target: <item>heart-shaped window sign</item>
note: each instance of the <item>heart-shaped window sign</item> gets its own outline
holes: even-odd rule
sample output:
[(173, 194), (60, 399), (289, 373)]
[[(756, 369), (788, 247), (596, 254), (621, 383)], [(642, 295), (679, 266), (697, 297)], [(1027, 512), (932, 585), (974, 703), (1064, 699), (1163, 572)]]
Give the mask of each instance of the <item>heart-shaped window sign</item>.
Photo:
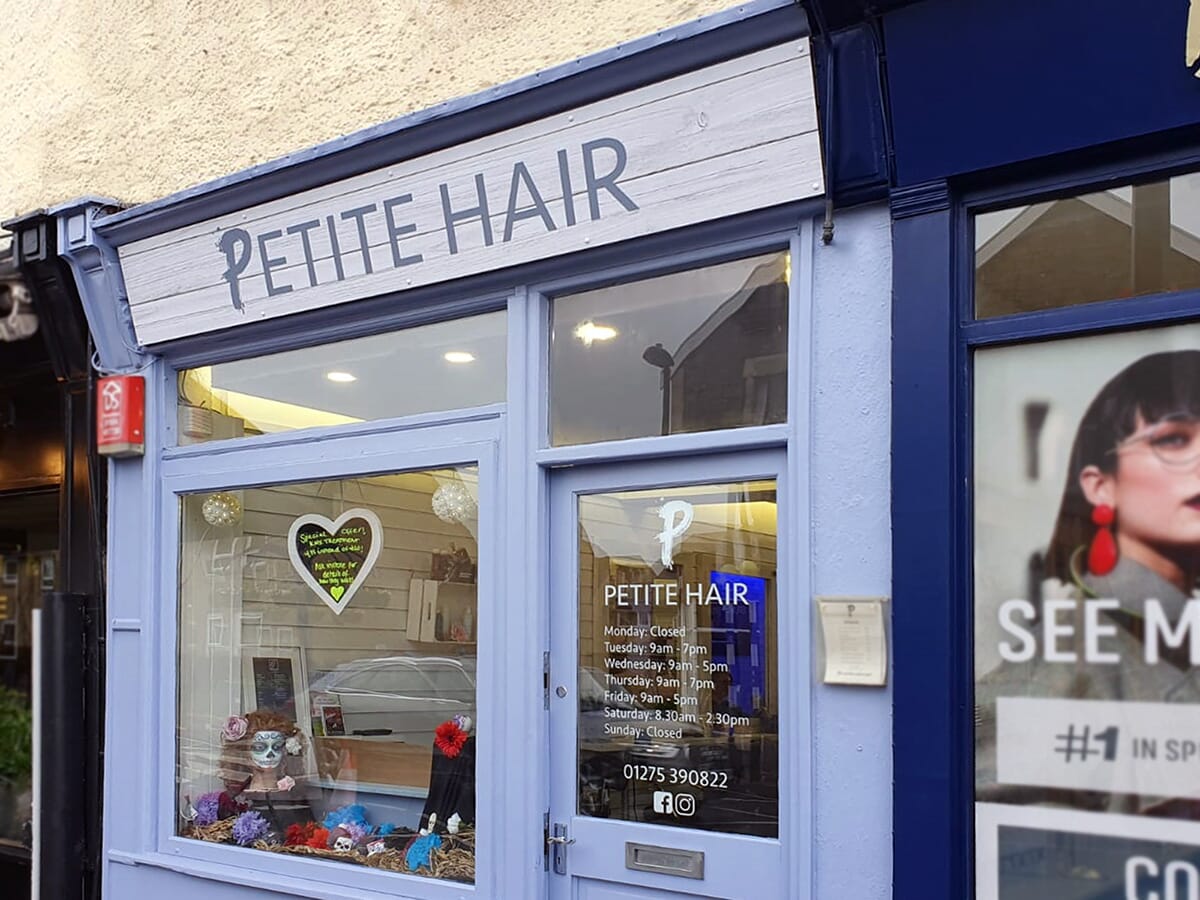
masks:
[(294, 520), (289, 530), (287, 544), (290, 559), (299, 576), (335, 614), (340, 614), (366, 579), (376, 562), (382, 548), (383, 529), (378, 516), (369, 509), (354, 508), (343, 512), (335, 521), (318, 514), (306, 514)]

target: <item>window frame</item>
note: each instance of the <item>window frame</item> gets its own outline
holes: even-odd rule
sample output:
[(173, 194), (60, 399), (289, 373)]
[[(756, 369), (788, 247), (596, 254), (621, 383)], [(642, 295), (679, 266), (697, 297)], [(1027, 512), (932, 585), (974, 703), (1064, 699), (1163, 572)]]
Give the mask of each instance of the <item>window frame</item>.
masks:
[[(551, 341), (553, 329), (553, 305), (557, 299), (597, 290), (606, 289), (771, 254), (787, 254), (792, 280), (798, 277), (798, 262), (789, 234), (776, 234), (725, 245), (718, 254), (681, 254), (664, 267), (635, 270), (626, 276), (622, 270), (610, 271), (602, 281), (584, 278), (567, 279), (535, 286), (533, 290), (545, 322), (541, 343), (544, 357), (543, 396), (547, 398), (539, 417), (539, 449), (550, 455), (538, 459), (553, 460), (559, 455), (567, 459), (575, 458), (574, 451), (580, 448), (621, 448), (647, 441), (658, 441), (703, 434), (715, 445), (720, 444), (723, 432), (749, 433), (750, 443), (760, 436), (769, 441), (786, 431), (792, 413), (790, 377), (788, 381), (787, 418), (782, 422), (765, 425), (742, 425), (690, 432), (675, 432), (665, 435), (655, 434), (632, 437), (559, 444), (554, 443), (550, 413), (552, 384), (551, 359)], [(785, 351), (789, 368), (797, 362), (791, 358), (792, 341), (790, 329), (785, 339)], [(789, 286), (788, 308), (785, 320), (789, 329), (795, 324), (791, 320), (791, 309), (796, 296)], [(735, 437), (728, 442), (731, 447), (749, 445), (746, 440)]]
[(1200, 289), (1126, 297), (1054, 309), (979, 319), (975, 317), (974, 215), (1200, 171), (1200, 144), (1165, 153), (1113, 157), (1089, 165), (1069, 156), (1041, 166), (1044, 176), (1032, 177), (1021, 166), (975, 178), (924, 183), (893, 193), (894, 324), (893, 339), (893, 438), (892, 442), (895, 682), (894, 721), (894, 890), (897, 896), (922, 895), (932, 900), (957, 900), (975, 896), (974, 695), (973, 472), (974, 354), (980, 349), (1200, 321)]
[[(501, 492), (498, 451), (501, 422), (498, 414), (489, 419), (458, 421), (450, 414), (443, 422), (398, 432), (328, 435), (321, 441), (299, 440), (281, 444), (245, 446), (204, 459), (188, 458), (166, 461), (158, 492), (163, 539), (159, 580), (163, 605), (159, 620), (158, 706), (161, 723), (171, 722), (173, 735), (178, 730), (178, 682), (180, 507), (183, 494), (375, 475), (461, 465), (477, 465), (480, 473), (479, 607), (481, 668), (492, 666), (501, 653), (493, 631), (503, 570), (499, 559)], [(157, 835), (154, 848), (160, 853), (221, 867), (253, 867), (261, 875), (298, 878), (329, 889), (352, 888), (363, 894), (403, 892), (438, 900), (477, 891), (480, 896), (502, 896), (490, 835), (506, 827), (486, 788), (480, 791), (477, 881), (475, 886), (342, 864), (336, 866), (259, 851), (208, 843), (176, 835), (177, 738), (160, 740), (155, 761)], [(503, 684), (493, 681), (488, 685), (476, 685), (480, 751), (476, 763), (477, 782), (483, 786), (508, 777), (509, 753), (497, 742), (494, 720), (503, 708)]]

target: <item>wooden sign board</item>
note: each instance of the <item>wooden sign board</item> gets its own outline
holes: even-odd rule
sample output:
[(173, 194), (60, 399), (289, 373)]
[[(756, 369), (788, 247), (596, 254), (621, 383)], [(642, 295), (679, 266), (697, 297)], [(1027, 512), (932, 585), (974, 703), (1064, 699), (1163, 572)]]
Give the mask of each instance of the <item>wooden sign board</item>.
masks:
[(807, 40), (780, 45), (436, 152), (125, 245), (120, 257), (138, 341), (148, 345), (512, 266), (822, 194), (824, 190), (812, 70)]

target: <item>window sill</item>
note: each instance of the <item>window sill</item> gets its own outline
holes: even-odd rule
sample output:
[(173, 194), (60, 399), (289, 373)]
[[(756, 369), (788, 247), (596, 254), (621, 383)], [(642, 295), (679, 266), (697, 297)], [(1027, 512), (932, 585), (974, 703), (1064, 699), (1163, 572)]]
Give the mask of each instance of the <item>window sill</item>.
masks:
[[(332, 877), (327, 880), (317, 880), (279, 874), (254, 868), (212, 862), (176, 853), (123, 851), (113, 849), (107, 855), (110, 863), (134, 867), (147, 866), (170, 871), (181, 875), (229, 884), (252, 890), (318, 900), (345, 900), (347, 888), (345, 880), (339, 883)], [(403, 875), (386, 876), (389, 887), (384, 891), (355, 887), (354, 896), (363, 900), (475, 900), (478, 896), (473, 887), (451, 882), (442, 883)], [(332, 876), (341, 873), (347, 868), (345, 864), (296, 860), (300, 865), (320, 867)], [(230, 848), (235, 853), (241, 848)]]

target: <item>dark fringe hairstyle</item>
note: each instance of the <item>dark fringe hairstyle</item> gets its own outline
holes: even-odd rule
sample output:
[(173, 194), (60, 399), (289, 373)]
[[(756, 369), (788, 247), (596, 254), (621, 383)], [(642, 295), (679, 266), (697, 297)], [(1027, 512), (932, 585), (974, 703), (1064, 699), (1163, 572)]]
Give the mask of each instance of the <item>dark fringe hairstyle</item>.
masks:
[[(1200, 419), (1200, 349), (1157, 353), (1143, 357), (1120, 372), (1103, 387), (1090, 404), (1082, 419), (1072, 448), (1063, 496), (1046, 560), (1047, 576), (1071, 583), (1070, 559), (1079, 547), (1089, 545), (1095, 530), (1091, 518), (1092, 508), (1079, 485), (1079, 474), (1090, 464), (1109, 474), (1116, 472), (1118, 457), (1112, 450), (1136, 431), (1139, 418), (1146, 424), (1153, 424), (1169, 416), (1183, 414)], [(1120, 514), (1118, 509), (1115, 526), (1119, 530)]]

